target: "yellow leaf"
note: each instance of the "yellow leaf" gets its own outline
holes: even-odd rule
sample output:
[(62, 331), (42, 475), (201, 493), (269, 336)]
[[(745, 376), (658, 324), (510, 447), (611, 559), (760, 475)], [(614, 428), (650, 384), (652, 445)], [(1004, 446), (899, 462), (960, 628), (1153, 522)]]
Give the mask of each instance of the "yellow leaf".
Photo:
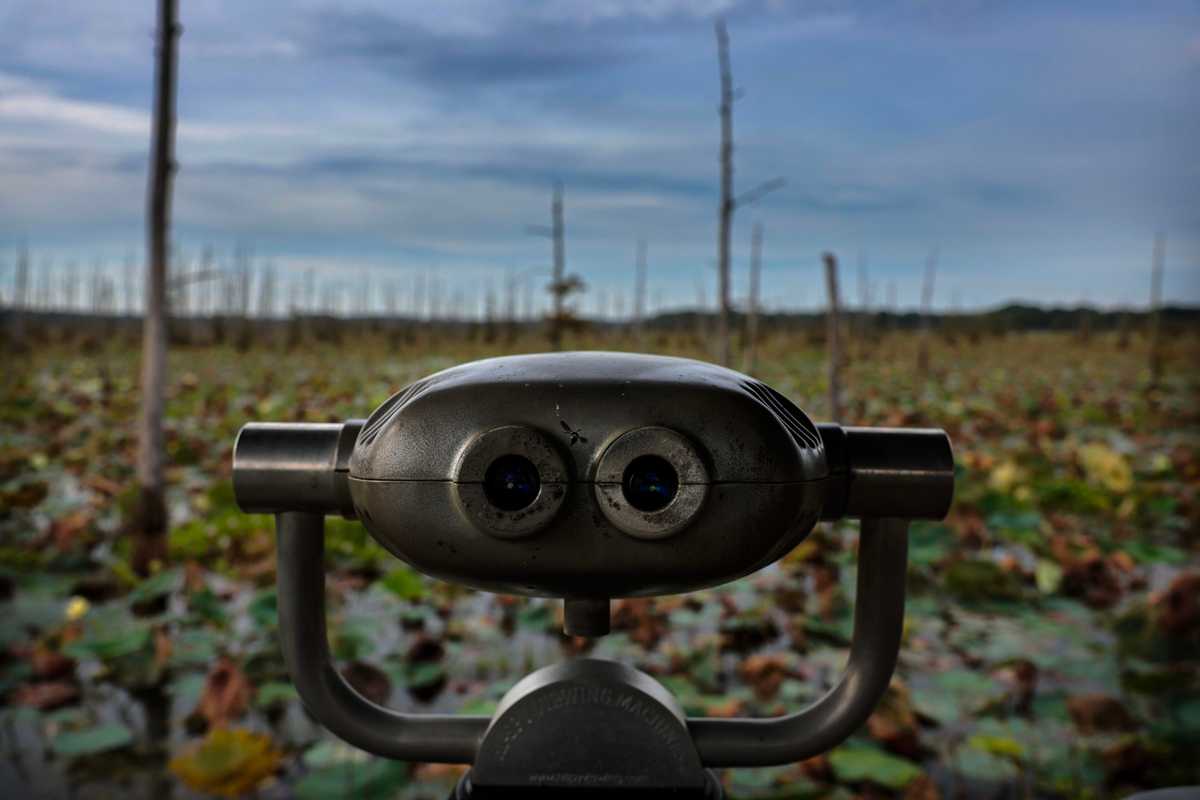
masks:
[(170, 760), (169, 767), (188, 787), (196, 791), (231, 798), (239, 797), (255, 791), (264, 783), (273, 777), (279, 768), (282, 755), (275, 747), (269, 736), (240, 728), (234, 729), (220, 727), (211, 729), (203, 740), (193, 744)]
[(996, 466), (991, 472), (988, 482), (991, 489), (1001, 492), (1008, 492), (1022, 479), (1023, 473), (1014, 461), (1005, 461)]
[(1078, 459), (1089, 481), (1096, 483), (1115, 493), (1124, 493), (1132, 488), (1132, 470), (1124, 457), (1104, 444), (1093, 443), (1081, 446), (1078, 450)]

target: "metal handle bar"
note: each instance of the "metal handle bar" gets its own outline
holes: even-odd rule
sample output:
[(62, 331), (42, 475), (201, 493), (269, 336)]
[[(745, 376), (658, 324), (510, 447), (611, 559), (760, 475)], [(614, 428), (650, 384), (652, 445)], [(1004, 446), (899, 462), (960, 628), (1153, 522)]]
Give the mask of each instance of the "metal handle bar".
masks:
[(285, 661), (305, 708), (329, 730), (355, 747), (391, 759), (432, 762), (473, 763), (479, 742), (489, 723), (489, 717), (398, 713), (376, 705), (358, 694), (342, 677), (332, 663), (326, 632), (324, 554), (324, 518), (320, 514), (286, 511), (276, 515), (278, 562), (278, 610), (282, 645)]
[[(841, 742), (866, 720), (889, 683), (898, 653), (903, 623), (908, 521), (896, 519), (863, 519), (861, 526), (854, 625), (850, 657), (842, 678), (832, 690), (805, 710), (777, 719), (688, 718), (688, 727), (705, 766), (761, 766), (799, 761), (825, 751)], [(280, 632), (285, 660), (306, 709), (333, 733), (358, 748), (392, 759), (472, 764), (490, 718), (478, 716), (404, 714), (386, 709), (365, 699), (346, 683), (333, 665), (327, 641), (324, 596), (324, 516), (303, 511), (276, 514)]]
[(849, 660), (837, 685), (806, 709), (783, 717), (767, 719), (733, 718), (688, 718), (688, 726), (704, 766), (766, 766), (798, 762), (831, 749), (853, 733), (869, 717), (888, 685), (897, 659), (903, 626), (907, 556), (907, 520), (890, 518), (861, 519), (853, 632)]

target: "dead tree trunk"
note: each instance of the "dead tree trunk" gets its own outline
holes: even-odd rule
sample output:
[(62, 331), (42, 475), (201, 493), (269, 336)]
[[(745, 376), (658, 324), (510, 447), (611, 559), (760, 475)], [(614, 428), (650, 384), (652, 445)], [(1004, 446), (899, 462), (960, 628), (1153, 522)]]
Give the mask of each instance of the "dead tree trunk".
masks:
[(645, 351), (645, 338), (644, 325), (646, 293), (647, 267), (647, 244), (644, 239), (638, 241), (637, 248), (635, 272), (634, 319), (634, 328), (638, 350)]
[(1164, 234), (1160, 233), (1155, 236), (1152, 261), (1150, 312), (1151, 327), (1150, 334), (1150, 350), (1149, 357), (1152, 387), (1158, 387), (1162, 378), (1163, 360), (1161, 329), (1162, 328), (1161, 315), (1163, 273), (1165, 258), (1166, 238)]
[(565, 246), (563, 228), (563, 191), (561, 183), (556, 183), (552, 200), (552, 225), (553, 257), (552, 298), (553, 302), (550, 338), (551, 349), (557, 351), (561, 349), (564, 323), (564, 301), (567, 292), (565, 282)]
[(927, 262), (921, 294), (921, 328), (919, 336), (917, 367), (919, 375), (922, 379), (928, 374), (930, 356), (929, 351), (932, 321), (931, 316), (931, 309), (933, 297), (938, 255), (936, 248), (931, 253)]
[(873, 337), (873, 333), (871, 321), (871, 305), (872, 301), (866, 253), (860, 252), (858, 258), (857, 272), (858, 312), (854, 315), (855, 333), (853, 337), (855, 354), (853, 358), (863, 359), (870, 350), (870, 341)]
[(736, 209), (751, 204), (784, 185), (783, 178), (774, 178), (738, 196), (734, 196), (733, 159), (733, 104), (741, 92), (734, 90), (730, 62), (728, 33), (723, 19), (719, 18), (715, 22), (720, 78), (720, 99), (719, 112), (721, 127), (721, 141), (719, 155), (721, 177), (718, 234), (718, 349), (721, 365), (730, 366), (732, 358), (731, 329), (731, 292), (730, 259), (732, 218)]
[(732, 108), (734, 99), (730, 61), (728, 33), (723, 19), (718, 19), (715, 24), (718, 52), (720, 79), (720, 111), (721, 139), (719, 155), (721, 177), (719, 209), (718, 256), (718, 287), (719, 307), (718, 330), (720, 364), (729, 367), (731, 358), (730, 331), (730, 254), (732, 215), (734, 211), (733, 180)]
[(746, 334), (745, 371), (752, 374), (756, 366), (759, 320), (761, 269), (762, 224), (755, 224), (752, 231), (750, 274), (750, 285)]
[(135, 521), (132, 566), (140, 574), (147, 574), (166, 560), (167, 512), (165, 498), (165, 454), (163, 424), (166, 374), (166, 288), (172, 177), (176, 167), (174, 159), (176, 58), (176, 45), (179, 32), (176, 0), (159, 0), (155, 88), (150, 174), (148, 192), (147, 269), (147, 300), (144, 319), (138, 457), (139, 505)]
[(248, 351), (252, 343), (252, 325), (250, 317), (251, 305), (250, 300), (253, 277), (249, 250), (239, 244), (235, 256), (235, 261), (237, 273), (238, 325), (238, 332), (236, 346), (240, 352)]
[(24, 350), (26, 346), (25, 320), (30, 302), (30, 260), (28, 243), (22, 242), (17, 258), (14, 280), (14, 288), (12, 320), (12, 346), (18, 350)]
[(827, 320), (827, 341), (829, 400), (831, 421), (838, 422), (842, 421), (843, 413), (841, 391), (841, 372), (842, 359), (840, 333), (840, 313), (837, 268), (837, 261), (834, 254), (827, 252), (823, 256), (829, 305)]

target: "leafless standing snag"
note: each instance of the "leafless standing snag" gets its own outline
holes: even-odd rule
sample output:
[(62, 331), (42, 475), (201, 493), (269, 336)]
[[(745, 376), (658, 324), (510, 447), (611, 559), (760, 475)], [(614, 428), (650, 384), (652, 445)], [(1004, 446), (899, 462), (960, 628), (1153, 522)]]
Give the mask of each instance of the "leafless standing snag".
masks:
[(719, 211), (718, 244), (719, 317), (718, 322), (719, 356), (722, 365), (730, 367), (732, 356), (730, 316), (731, 312), (730, 250), (732, 217), (738, 207), (752, 204), (767, 194), (782, 187), (785, 182), (783, 178), (774, 178), (739, 196), (733, 195), (733, 103), (741, 93), (734, 91), (729, 52), (729, 38), (724, 19), (718, 18), (715, 22), (720, 78), (720, 99), (719, 112), (721, 127), (721, 141), (719, 153), (721, 177)]
[(565, 247), (563, 227), (563, 189), (561, 183), (556, 183), (552, 200), (553, 278), (551, 290), (553, 299), (553, 318), (551, 326), (550, 338), (552, 349), (557, 351), (561, 348), (564, 306), (567, 288), (564, 284), (565, 268)]
[(166, 287), (172, 180), (176, 165), (174, 159), (175, 107), (178, 26), (176, 0), (159, 0), (151, 158), (148, 192), (147, 269), (147, 299), (144, 320), (137, 475), (139, 484), (138, 510), (134, 520), (132, 565), (135, 571), (144, 575), (166, 560), (167, 512), (165, 498), (163, 417), (165, 400), (167, 330), (166, 325)]
[(28, 244), (22, 241), (17, 257), (14, 279), (13, 309), (12, 316), (12, 345), (15, 350), (22, 351), (27, 347), (25, 332), (25, 316), (28, 311), (29, 302), (30, 274), (30, 258)]
[(919, 336), (917, 367), (920, 378), (924, 379), (928, 372), (929, 366), (929, 359), (930, 329), (932, 324), (931, 313), (938, 257), (938, 251), (935, 247), (931, 252), (926, 264), (921, 296), (921, 328)]
[(1150, 355), (1151, 387), (1158, 387), (1162, 378), (1163, 357), (1161, 335), (1161, 315), (1163, 272), (1165, 259), (1166, 237), (1164, 233), (1160, 233), (1155, 236), (1152, 260), (1150, 315), (1151, 326), (1150, 335)]
[(858, 255), (857, 274), (858, 307), (857, 314), (852, 315), (852, 323), (855, 327), (852, 341), (857, 357), (864, 358), (871, 349), (871, 340), (874, 336), (871, 307), (872, 301), (872, 291), (869, 278), (868, 265), (866, 254), (860, 250)]
[(825, 273), (829, 304), (827, 319), (827, 337), (829, 398), (831, 421), (838, 422), (843, 421), (843, 413), (841, 391), (841, 373), (842, 359), (840, 333), (840, 311), (836, 255), (827, 251), (822, 257)]
[(644, 317), (645, 312), (647, 269), (647, 242), (642, 238), (637, 244), (635, 272), (634, 313), (634, 328), (638, 349), (644, 351), (645, 347)]
[(565, 246), (563, 200), (563, 187), (561, 182), (555, 182), (551, 207), (552, 225), (548, 228), (544, 226), (527, 226), (527, 232), (535, 235), (546, 236), (552, 239), (553, 251), (553, 265), (552, 280), (548, 288), (552, 298), (552, 309), (548, 329), (548, 337), (552, 351), (557, 351), (561, 349), (564, 330), (576, 322), (572, 313), (566, 306), (565, 301), (572, 294), (583, 290), (585, 286), (579, 275), (565, 275)]
[(746, 336), (745, 369), (746, 373), (753, 373), (756, 366), (759, 318), (761, 268), (762, 225), (757, 223), (753, 227), (752, 234), (750, 272), (750, 284)]

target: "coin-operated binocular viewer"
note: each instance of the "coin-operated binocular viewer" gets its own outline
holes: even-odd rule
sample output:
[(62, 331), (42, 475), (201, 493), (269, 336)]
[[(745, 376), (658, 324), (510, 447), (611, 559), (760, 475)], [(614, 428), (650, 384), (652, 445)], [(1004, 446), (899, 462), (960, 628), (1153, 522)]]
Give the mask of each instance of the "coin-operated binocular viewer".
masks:
[[(573, 796), (720, 798), (721, 792), (708, 767), (776, 765), (805, 759), (836, 746), (867, 719), (891, 679), (902, 635), (908, 520), (943, 518), (953, 497), (953, 460), (949, 440), (943, 431), (818, 425), (777, 391), (736, 371), (685, 359), (609, 353), (565, 353), (495, 358), (454, 367), (414, 383), (390, 398), (367, 419), (335, 424), (250, 423), (241, 430), (234, 452), (234, 489), (243, 511), (276, 514), (280, 631), (286, 661), (305, 708), (332, 732), (363, 750), (394, 759), (472, 764), (453, 797), (474, 800)], [(861, 519), (853, 637), (848, 663), (836, 686), (806, 709), (772, 719), (686, 717), (675, 698), (649, 675), (611, 660), (579, 659), (540, 669), (514, 685), (491, 717), (396, 713), (362, 698), (339, 676), (328, 651), (324, 605), (323, 518), (334, 513), (358, 520), (389, 551), (429, 576), (489, 591), (563, 599), (566, 633), (594, 637), (608, 632), (610, 598), (675, 594), (726, 583), (773, 563), (806, 537), (819, 520)]]

